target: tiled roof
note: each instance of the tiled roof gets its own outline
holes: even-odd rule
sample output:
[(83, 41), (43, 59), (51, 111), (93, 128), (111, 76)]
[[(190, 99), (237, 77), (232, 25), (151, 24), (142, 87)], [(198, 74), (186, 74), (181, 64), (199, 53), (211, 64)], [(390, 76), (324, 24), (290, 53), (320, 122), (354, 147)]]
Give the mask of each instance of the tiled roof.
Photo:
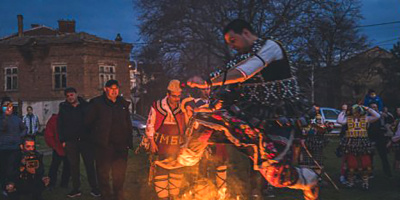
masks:
[[(40, 26), (24, 31), (24, 36), (18, 38), (18, 34), (14, 34), (0, 39), (0, 45), (5, 45), (16, 46), (25, 45), (31, 43), (35, 43), (39, 45), (42, 44), (52, 44), (73, 43), (80, 43), (87, 42), (91, 43), (110, 44), (122, 44), (129, 45), (129, 43), (117, 42), (117, 41), (105, 39), (85, 32), (73, 33), (59, 33), (58, 31), (48, 27)], [(29, 35), (34, 31), (46, 31), (46, 34), (35, 34)]]

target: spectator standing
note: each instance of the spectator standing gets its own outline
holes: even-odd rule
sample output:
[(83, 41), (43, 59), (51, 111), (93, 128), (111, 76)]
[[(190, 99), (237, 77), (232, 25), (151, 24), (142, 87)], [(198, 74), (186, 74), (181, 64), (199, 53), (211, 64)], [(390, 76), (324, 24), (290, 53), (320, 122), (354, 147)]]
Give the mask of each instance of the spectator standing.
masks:
[(96, 173), (94, 162), (94, 152), (92, 143), (89, 140), (89, 132), (84, 123), (84, 118), (88, 103), (83, 98), (79, 97), (75, 88), (66, 88), (64, 92), (66, 98), (65, 102), (60, 103), (59, 107), (58, 128), (59, 137), (65, 149), (66, 155), (70, 164), (71, 174), (73, 189), (67, 196), (71, 198), (81, 196), (80, 185), (81, 187), (80, 176), (80, 157), (82, 157), (86, 170), (88, 181), (91, 188), (91, 195), (96, 197), (101, 196), (98, 187)]
[(27, 113), (24, 117), (23, 115), (23, 122), (27, 128), (27, 135), (32, 136), (30, 137), (35, 138), (39, 130), (39, 119), (37, 115), (33, 114), (33, 108), (30, 106), (28, 106), (27, 109)]
[(383, 110), (383, 102), (382, 100), (376, 93), (373, 89), (369, 89), (367, 94), (364, 99), (364, 106), (368, 106), (372, 103), (376, 103), (378, 107), (378, 110), (381, 111)]
[(64, 149), (59, 139), (59, 135), (57, 130), (57, 126), (58, 114), (53, 114), (47, 122), (44, 135), (46, 144), (52, 149), (53, 149), (52, 158), (49, 171), (50, 184), (49, 186), (51, 189), (55, 187), (57, 182), (57, 175), (60, 164), (63, 163), (62, 175), (61, 178), (61, 187), (67, 188), (69, 183), (70, 175), (70, 165), (65, 153)]
[[(115, 80), (108, 80), (105, 85), (103, 94), (92, 99), (89, 104), (89, 109), (86, 117), (85, 122), (91, 130), (91, 139), (95, 144), (96, 170), (97, 168), (98, 177), (102, 198), (105, 200), (113, 199), (120, 200), (124, 200), (123, 188), (127, 166), (128, 150), (133, 148), (132, 139), (132, 123), (130, 119), (129, 103), (119, 95), (119, 83)], [(113, 194), (111, 193), (110, 184), (110, 171), (112, 176)]]
[(394, 115), (389, 112), (387, 107), (385, 106), (383, 109), (383, 111), (381, 113), (386, 131), (385, 136), (388, 137), (392, 137), (394, 134), (392, 128), (395, 123), (395, 119)]
[[(383, 169), (386, 176), (391, 177), (392, 175), (390, 166), (387, 155), (388, 153), (387, 148), (387, 144), (388, 142), (385, 136), (386, 130), (384, 124), (384, 119), (381, 114), (380, 119), (372, 123), (370, 123), (370, 125), (368, 129), (368, 136), (370, 140), (370, 141), (374, 143), (382, 163)], [(375, 103), (371, 103), (369, 107), (379, 113), (378, 109), (378, 105)]]
[(21, 139), (25, 134), (25, 126), (22, 121), (19, 117), (13, 114), (13, 105), (11, 99), (8, 97), (3, 97), (1, 103), (2, 108), (0, 112), (0, 185), (4, 185), (3, 184), (7, 175), (6, 175), (9, 170), (7, 164), (11, 157), (14, 153), (19, 151), (20, 149), (19, 145), (21, 141)]

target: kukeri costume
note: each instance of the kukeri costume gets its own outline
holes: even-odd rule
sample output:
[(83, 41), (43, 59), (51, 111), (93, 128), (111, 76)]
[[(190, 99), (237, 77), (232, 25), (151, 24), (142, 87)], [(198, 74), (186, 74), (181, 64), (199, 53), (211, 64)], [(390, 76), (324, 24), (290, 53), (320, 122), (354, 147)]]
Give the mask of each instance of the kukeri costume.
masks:
[(326, 135), (333, 127), (328, 123), (324, 124), (321, 120), (322, 120), (321, 115), (318, 114), (316, 117), (315, 122), (311, 123), (311, 124), (308, 128), (304, 129), (304, 135), (305, 140), (304, 142), (306, 146), (312, 155), (313, 157), (312, 159), (304, 150), (301, 152), (300, 165), (303, 166), (314, 169), (320, 173), (320, 169), (315, 164), (313, 160), (314, 158), (320, 166), (323, 166), (323, 148), (327, 145), (328, 141)]
[[(178, 155), (180, 146), (183, 142), (183, 134), (185, 126), (185, 117), (179, 106), (176, 109), (172, 110), (167, 101), (167, 96), (164, 99), (154, 102), (151, 108), (148, 119), (146, 131), (146, 136), (154, 138), (158, 148), (158, 159), (161, 160), (169, 158), (176, 159)], [(183, 174), (178, 170), (170, 170), (157, 167), (154, 178), (154, 183), (155, 189), (159, 198), (165, 198), (175, 196), (179, 194)]]
[[(274, 187), (286, 187), (303, 190), (305, 199), (317, 199), (317, 195), (314, 189), (317, 189), (317, 175), (310, 169), (293, 167), (290, 163), (290, 148), (295, 134), (300, 134), (302, 128), (308, 125), (308, 117), (306, 113), (308, 106), (304, 99), (300, 94), (297, 82), (293, 74), (286, 55), (281, 45), (272, 40), (257, 39), (253, 44), (249, 53), (241, 54), (227, 64), (226, 71), (233, 69), (239, 70), (247, 80), (241, 83), (228, 85), (227, 89), (220, 93), (219, 97), (224, 103), (224, 109), (209, 113), (197, 113), (189, 124), (186, 133), (188, 138), (176, 161), (168, 160), (155, 163), (165, 168), (173, 168), (183, 166), (194, 166), (200, 159), (209, 142), (216, 143), (228, 143), (233, 144), (253, 160), (254, 169), (258, 170)], [(211, 74), (213, 78), (227, 75), (221, 70)]]
[[(341, 140), (340, 145), (341, 150), (344, 154), (347, 165), (348, 171), (347, 179), (349, 188), (354, 186), (355, 172), (358, 170), (362, 177), (363, 182), (362, 186), (365, 190), (369, 188), (369, 177), (372, 171), (372, 166), (371, 155), (373, 151), (373, 147), (368, 137), (367, 127), (369, 123), (373, 122), (379, 119), (380, 115), (372, 109), (368, 108), (367, 112), (368, 111), (372, 116), (367, 116), (364, 108), (358, 105), (353, 105), (352, 110), (352, 115), (346, 116), (344, 112), (341, 112), (338, 117), (338, 123), (345, 125), (347, 125), (347, 130), (343, 139)], [(360, 113), (359, 117), (354, 116), (354, 112)]]

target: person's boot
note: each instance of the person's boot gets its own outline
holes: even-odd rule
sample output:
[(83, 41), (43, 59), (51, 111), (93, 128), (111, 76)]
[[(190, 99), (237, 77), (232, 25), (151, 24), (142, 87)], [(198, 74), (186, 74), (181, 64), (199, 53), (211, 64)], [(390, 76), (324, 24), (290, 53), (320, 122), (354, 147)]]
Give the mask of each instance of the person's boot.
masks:
[(227, 199), (228, 197), (227, 186), (226, 182), (227, 176), (227, 166), (225, 165), (220, 165), (222, 166), (218, 166), (216, 170), (217, 170), (216, 175), (216, 184), (218, 191), (217, 196), (218, 194), (218, 199)]
[(354, 174), (354, 169), (349, 169), (347, 180), (347, 182), (346, 187), (349, 188), (353, 188), (354, 186), (355, 177)]
[(363, 170), (362, 179), (362, 189), (365, 190), (369, 190), (369, 170), (365, 170), (364, 172)]

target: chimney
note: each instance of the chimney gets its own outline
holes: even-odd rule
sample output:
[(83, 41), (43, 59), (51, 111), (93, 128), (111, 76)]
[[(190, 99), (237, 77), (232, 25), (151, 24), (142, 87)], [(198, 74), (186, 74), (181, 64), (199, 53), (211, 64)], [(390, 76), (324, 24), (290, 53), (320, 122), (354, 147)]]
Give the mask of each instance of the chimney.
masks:
[(73, 20), (58, 20), (59, 30), (60, 33), (75, 33), (75, 21)]
[(122, 41), (122, 37), (121, 37), (120, 33), (118, 33), (115, 39), (115, 41), (120, 42)]
[(22, 37), (23, 35), (23, 16), (21, 15), (17, 15), (18, 23), (18, 37)]

